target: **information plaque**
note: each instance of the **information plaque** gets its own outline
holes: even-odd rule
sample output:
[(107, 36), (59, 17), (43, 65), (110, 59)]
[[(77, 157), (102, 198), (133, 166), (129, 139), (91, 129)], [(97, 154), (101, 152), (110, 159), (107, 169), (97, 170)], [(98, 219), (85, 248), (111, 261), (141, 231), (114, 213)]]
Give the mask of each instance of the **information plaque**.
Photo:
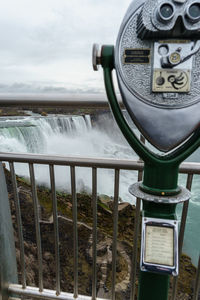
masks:
[(141, 270), (146, 271), (171, 274), (177, 277), (178, 273), (178, 225), (176, 220), (170, 220), (151, 218), (145, 218), (144, 216), (142, 224), (142, 233), (141, 256)]

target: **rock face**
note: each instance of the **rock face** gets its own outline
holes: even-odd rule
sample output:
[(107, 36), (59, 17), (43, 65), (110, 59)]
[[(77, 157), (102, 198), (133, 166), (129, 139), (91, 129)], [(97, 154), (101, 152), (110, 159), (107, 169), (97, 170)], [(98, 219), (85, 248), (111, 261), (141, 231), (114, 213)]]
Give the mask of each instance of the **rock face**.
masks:
[[(97, 215), (98, 219), (97, 240), (97, 296), (101, 298), (110, 298), (111, 294), (112, 270), (112, 245), (113, 223), (113, 200), (108, 201), (107, 197), (100, 198), (97, 204), (98, 211)], [(92, 295), (92, 269), (93, 243), (92, 230), (93, 226), (92, 203), (92, 199), (90, 195), (84, 194), (77, 194), (78, 238), (78, 286), (79, 294), (86, 295)], [(120, 203), (118, 210), (119, 215), (118, 228), (117, 256), (116, 271), (116, 298), (125, 300), (130, 298), (130, 281), (131, 263), (134, 229), (135, 207), (127, 203)], [(58, 220), (59, 228), (60, 273), (61, 281), (61, 291), (73, 293), (74, 286), (73, 236), (72, 207), (72, 203), (71, 196), (57, 191)], [(43, 278), (44, 288), (52, 289), (56, 288), (54, 226), (52, 212), (52, 205), (51, 194), (49, 190), (43, 187), (38, 187), (37, 192), (38, 198), (40, 205), (39, 211), (40, 215), (40, 226), (42, 245), (43, 273)], [(18, 189), (20, 201), (23, 229), (26, 270), (26, 281), (28, 286), (38, 286), (38, 269), (37, 250), (32, 197), (30, 185), (20, 178), (17, 178)], [(190, 257), (182, 256), (181, 265), (181, 280), (178, 289), (178, 299), (192, 299), (193, 284), (195, 273), (195, 268), (191, 263)], [(21, 282), (20, 255), (18, 238), (16, 217), (12, 185), (9, 172), (5, 170), (12, 214), (13, 224), (16, 246), (16, 250), (18, 266), (19, 282)], [(136, 281), (136, 290), (137, 292), (138, 279)]]

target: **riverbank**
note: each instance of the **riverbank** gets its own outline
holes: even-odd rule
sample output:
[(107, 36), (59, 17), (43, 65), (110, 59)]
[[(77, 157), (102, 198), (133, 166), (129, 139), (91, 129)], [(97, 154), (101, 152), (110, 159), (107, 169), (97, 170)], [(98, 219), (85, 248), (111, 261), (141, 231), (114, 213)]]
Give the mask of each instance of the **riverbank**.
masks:
[(109, 109), (97, 108), (84, 108), (56, 107), (58, 108), (54, 107), (53, 108), (49, 107), (39, 108), (41, 107), (35, 108), (37, 107), (26, 107), (22, 108), (18, 107), (14, 108), (8, 107), (2, 107), (0, 110), (0, 117), (3, 116), (3, 117), (8, 116), (8, 117), (13, 116), (30, 116), (33, 114), (32, 113), (44, 116), (59, 114), (66, 115), (95, 115), (99, 113), (104, 113), (109, 111)]
[[(98, 198), (98, 226), (97, 261), (97, 296), (109, 298), (111, 286), (112, 239), (113, 229), (113, 200), (105, 195)], [(118, 210), (119, 215), (118, 230), (117, 262), (116, 277), (117, 286), (116, 284), (117, 299), (129, 299), (130, 291), (130, 276), (134, 229), (135, 207), (127, 203), (120, 203)], [(79, 250), (78, 254), (79, 294), (91, 295), (92, 271), (92, 224), (93, 220), (92, 211), (92, 199), (90, 194), (78, 193), (77, 198), (78, 228), (78, 240)], [(61, 279), (61, 290), (69, 292), (73, 292), (73, 244), (72, 203), (71, 195), (61, 192), (57, 192), (60, 247)], [(27, 279), (27, 285), (38, 286), (38, 269), (36, 239), (35, 233), (33, 207), (30, 184), (18, 176), (17, 183), (19, 192), (23, 229), (25, 252), (25, 256)], [(50, 289), (55, 289), (55, 277), (54, 238), (51, 195), (49, 189), (42, 187), (38, 187), (37, 193), (40, 204), (40, 225), (42, 241), (44, 287)], [(196, 270), (188, 256), (182, 254), (181, 263), (181, 274), (178, 287), (178, 299), (192, 299), (191, 297), (193, 290), (194, 279)], [(21, 273), (19, 261), (19, 247), (17, 233), (16, 217), (10, 173), (5, 170), (11, 207), (15, 238), (16, 242), (19, 280), (21, 277)], [(137, 273), (136, 288), (138, 287), (138, 271)]]

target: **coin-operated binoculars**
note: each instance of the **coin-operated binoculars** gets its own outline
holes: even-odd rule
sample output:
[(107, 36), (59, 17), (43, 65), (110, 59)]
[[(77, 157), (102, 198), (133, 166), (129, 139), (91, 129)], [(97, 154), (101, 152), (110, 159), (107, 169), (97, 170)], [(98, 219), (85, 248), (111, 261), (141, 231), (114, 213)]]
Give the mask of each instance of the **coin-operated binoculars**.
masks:
[[(111, 46), (102, 46), (101, 52), (95, 43), (93, 50), (93, 67), (96, 71), (99, 65), (103, 66), (105, 86), (111, 109), (122, 132), (131, 146), (144, 162), (144, 170), (143, 181), (132, 185), (129, 190), (131, 194), (143, 199), (143, 222), (141, 252), (141, 268), (139, 294), (139, 299), (167, 299), (170, 274), (174, 276), (178, 275), (178, 232), (175, 212), (176, 204), (189, 199), (190, 193), (185, 189), (177, 185), (178, 175), (178, 169), (181, 162), (197, 149), (200, 144), (199, 126), (200, 120), (200, 0), (135, 0), (130, 5), (122, 23), (115, 48)], [(145, 138), (155, 147), (160, 150), (161, 154), (157, 154), (146, 147), (138, 140), (123, 116), (116, 97), (112, 79), (112, 69), (116, 70), (119, 88), (124, 105), (132, 120)]]

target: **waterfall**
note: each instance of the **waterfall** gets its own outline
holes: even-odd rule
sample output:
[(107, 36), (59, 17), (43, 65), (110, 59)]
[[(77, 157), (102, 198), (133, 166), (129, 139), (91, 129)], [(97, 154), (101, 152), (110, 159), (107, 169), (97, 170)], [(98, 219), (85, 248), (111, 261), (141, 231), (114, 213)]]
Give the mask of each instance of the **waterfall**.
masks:
[[(75, 116), (52, 115), (47, 117), (40, 116), (0, 118), (0, 152), (7, 152), (36, 153), (54, 155), (77, 156), (87, 157), (132, 158), (136, 158), (135, 154), (122, 136), (118, 128), (112, 124), (113, 121), (110, 115), (104, 116), (103, 123), (98, 126), (98, 120), (93, 127), (90, 115), (80, 116)], [(112, 170), (98, 169), (98, 190), (100, 194), (105, 194), (113, 196), (113, 190), (114, 174)], [(91, 191), (91, 169), (81, 168), (76, 168), (77, 187), (77, 191), (82, 191), (84, 190)], [(58, 189), (63, 189), (70, 192), (70, 175), (69, 168), (59, 167), (55, 167), (56, 181), (56, 185)], [(128, 176), (128, 172), (121, 173), (124, 174), (121, 176), (122, 186), (120, 195), (123, 200), (134, 202), (128, 192), (128, 185), (137, 179), (137, 172), (132, 172), (132, 177)], [(36, 165), (35, 170), (37, 183), (49, 186), (49, 171), (47, 166), (41, 165)], [(16, 164), (16, 171), (18, 175), (30, 177), (27, 164)]]
[(2, 152), (16, 152), (39, 153), (49, 153), (48, 148), (49, 140), (57, 135), (71, 136), (80, 135), (91, 130), (91, 120), (89, 115), (87, 116), (71, 116), (67, 117), (63, 116), (39, 117), (10, 118), (8, 119), (4, 118), (0, 118), (0, 148)]

